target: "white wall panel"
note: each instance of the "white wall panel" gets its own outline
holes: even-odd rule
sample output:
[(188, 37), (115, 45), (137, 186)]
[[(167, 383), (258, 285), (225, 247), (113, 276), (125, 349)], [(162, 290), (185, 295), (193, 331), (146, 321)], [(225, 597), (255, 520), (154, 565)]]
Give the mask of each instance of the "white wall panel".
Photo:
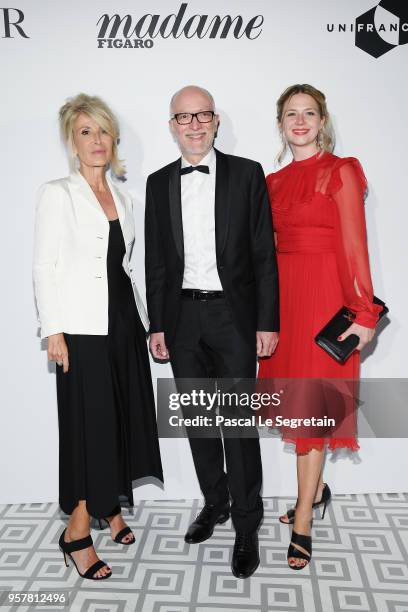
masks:
[[(143, 236), (144, 184), (148, 174), (179, 156), (167, 126), (170, 94), (185, 84), (200, 84), (213, 92), (222, 120), (216, 145), (223, 151), (260, 160), (266, 172), (272, 171), (279, 144), (275, 121), (275, 101), (285, 87), (296, 82), (309, 82), (325, 91), (337, 133), (337, 154), (358, 156), (368, 177), (370, 192), (366, 207), (372, 270), (376, 293), (390, 304), (391, 322), (381, 334), (375, 351), (363, 362), (362, 375), (368, 377), (405, 377), (407, 373), (407, 286), (406, 282), (407, 188), (407, 127), (406, 104), (408, 93), (406, 70), (408, 45), (397, 47), (376, 59), (355, 46), (353, 32), (328, 32), (326, 24), (353, 23), (356, 17), (375, 6), (375, 0), (317, 0), (282, 2), (277, 0), (189, 1), (185, 14), (242, 15), (245, 21), (259, 14), (265, 18), (257, 40), (239, 39), (155, 38), (151, 49), (97, 49), (97, 21), (104, 12), (138, 17), (151, 12), (164, 17), (179, 10), (180, 2), (112, 0), (80, 2), (18, 0), (14, 5), (24, 12), (23, 29), (29, 37), (0, 38), (1, 111), (0, 118), (1, 150), (1, 316), (0, 457), (1, 473), (0, 504), (57, 500), (58, 454), (55, 379), (38, 336), (31, 278), (35, 197), (39, 184), (67, 174), (67, 159), (58, 137), (57, 111), (67, 97), (82, 91), (104, 97), (118, 115), (122, 131), (120, 152), (128, 167), (127, 187), (136, 198), (136, 265), (143, 288)], [(406, 490), (408, 463), (405, 440), (362, 440), (359, 455), (328, 459), (326, 477), (337, 493)], [(163, 491), (151, 484), (136, 488), (135, 497), (171, 499), (200, 496), (186, 440), (161, 440), (166, 483)], [(295, 458), (277, 441), (262, 440), (265, 480), (264, 495), (286, 494), (295, 492)], [(170, 367), (152, 364), (153, 377), (170, 377)], [(393, 406), (384, 406), (391, 416)]]

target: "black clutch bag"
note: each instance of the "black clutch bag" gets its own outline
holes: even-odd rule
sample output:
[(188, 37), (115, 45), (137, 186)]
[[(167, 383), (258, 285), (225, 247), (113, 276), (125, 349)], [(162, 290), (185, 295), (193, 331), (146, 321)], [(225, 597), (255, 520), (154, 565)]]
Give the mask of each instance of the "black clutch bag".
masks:
[[(352, 334), (343, 341), (336, 340), (340, 335), (345, 332), (354, 321), (356, 314), (344, 306), (335, 315), (315, 337), (315, 342), (332, 357), (338, 362), (342, 364), (345, 362), (359, 344), (359, 339), (357, 335)], [(378, 304), (382, 306), (382, 310), (379, 315), (379, 318), (383, 317), (389, 310), (383, 301), (374, 296), (373, 303)]]

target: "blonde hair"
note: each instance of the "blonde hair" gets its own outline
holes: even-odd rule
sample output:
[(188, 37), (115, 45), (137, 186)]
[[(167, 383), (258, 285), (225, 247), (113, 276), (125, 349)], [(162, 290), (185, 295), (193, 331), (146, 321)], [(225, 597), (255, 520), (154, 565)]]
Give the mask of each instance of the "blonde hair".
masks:
[(118, 159), (119, 126), (116, 118), (111, 110), (103, 100), (97, 96), (91, 96), (81, 93), (69, 99), (59, 110), (59, 121), (62, 138), (67, 146), (70, 158), (70, 165), (72, 169), (76, 169), (76, 158), (73, 137), (73, 125), (77, 117), (82, 113), (87, 115), (97, 122), (101, 128), (105, 130), (113, 139), (112, 150), (112, 157), (110, 164), (112, 170), (116, 176), (121, 177), (125, 175), (126, 171), (122, 161)]
[[(283, 113), (286, 102), (295, 94), (301, 93), (310, 95), (315, 101), (318, 107), (320, 117), (325, 119), (322, 127), (319, 131), (319, 137), (318, 145), (321, 151), (327, 151), (332, 152), (335, 145), (335, 139), (334, 132), (331, 121), (326, 102), (326, 97), (322, 92), (311, 85), (307, 84), (296, 84), (286, 88), (277, 101), (277, 121), (279, 126), (282, 123)], [(287, 144), (285, 139), (282, 148), (278, 155), (277, 160), (280, 164), (287, 151)]]

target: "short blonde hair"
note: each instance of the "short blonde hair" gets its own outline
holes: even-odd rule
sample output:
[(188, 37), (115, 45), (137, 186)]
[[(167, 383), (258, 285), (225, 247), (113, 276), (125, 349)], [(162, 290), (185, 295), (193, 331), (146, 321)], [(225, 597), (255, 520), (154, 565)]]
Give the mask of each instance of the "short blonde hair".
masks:
[[(277, 101), (277, 120), (279, 125), (282, 123), (283, 113), (286, 102), (295, 94), (301, 93), (310, 95), (315, 101), (318, 107), (320, 117), (324, 119), (324, 124), (320, 131), (321, 135), (321, 147), (322, 151), (326, 151), (333, 152), (335, 144), (335, 136), (327, 106), (325, 95), (319, 90), (309, 84), (296, 84), (286, 88)], [(281, 163), (287, 151), (287, 144), (285, 142), (277, 158), (278, 163)]]
[(70, 166), (74, 170), (76, 162), (74, 150), (73, 131), (73, 125), (77, 117), (82, 113), (87, 115), (97, 122), (101, 128), (105, 130), (113, 139), (112, 152), (112, 158), (110, 164), (112, 170), (116, 176), (121, 177), (125, 175), (126, 171), (122, 161), (118, 159), (119, 126), (116, 117), (108, 106), (102, 99), (97, 96), (91, 96), (81, 93), (69, 99), (59, 110), (59, 121), (62, 138), (67, 146), (70, 156)]

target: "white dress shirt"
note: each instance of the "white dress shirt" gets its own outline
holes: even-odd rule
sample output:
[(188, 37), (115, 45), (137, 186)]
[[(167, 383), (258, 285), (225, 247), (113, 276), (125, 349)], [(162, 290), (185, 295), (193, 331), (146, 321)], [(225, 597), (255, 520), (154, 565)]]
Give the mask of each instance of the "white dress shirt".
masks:
[[(181, 198), (184, 244), (184, 274), (182, 287), (191, 289), (208, 290), (222, 290), (217, 268), (215, 236), (215, 190), (216, 168), (216, 155), (213, 148), (197, 165), (209, 165), (209, 174), (196, 171), (181, 176)], [(182, 156), (181, 168), (193, 165)]]

